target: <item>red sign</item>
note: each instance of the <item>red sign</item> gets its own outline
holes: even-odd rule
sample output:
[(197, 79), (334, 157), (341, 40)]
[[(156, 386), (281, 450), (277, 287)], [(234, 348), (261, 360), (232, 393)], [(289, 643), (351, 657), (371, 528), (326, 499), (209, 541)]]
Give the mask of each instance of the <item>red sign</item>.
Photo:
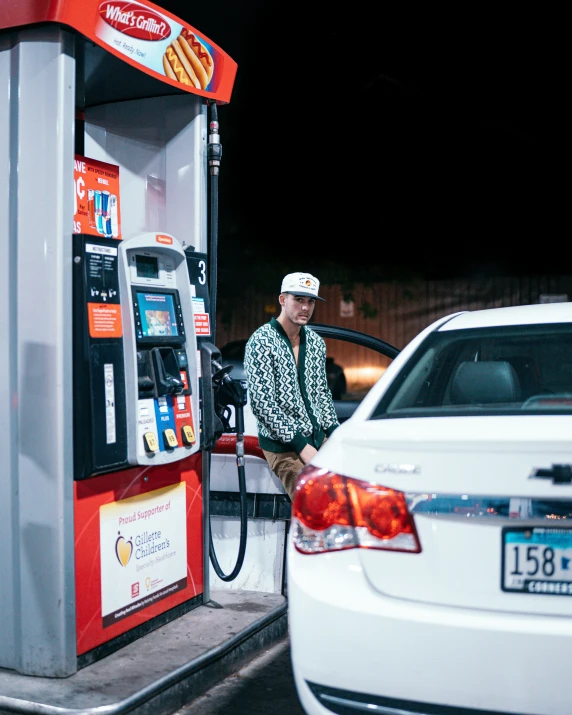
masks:
[(195, 332), (196, 336), (207, 336), (211, 334), (210, 323), (210, 317), (208, 313), (194, 312)]
[(170, 245), (174, 242), (171, 236), (164, 235), (160, 234), (156, 234), (156, 242), (161, 244)]
[(56, 23), (73, 29), (128, 64), (149, 75), (180, 90), (200, 95), (221, 103), (229, 103), (237, 71), (237, 63), (212, 41), (175, 16), (148, 0), (48, 0), (14, 0), (10, 2), (0, 2), (0, 30), (47, 22)]
[(89, 333), (92, 338), (115, 338), (122, 337), (122, 325), (121, 306), (117, 304), (89, 303), (87, 303), (88, 315)]
[[(75, 566), (76, 588), (76, 635), (78, 656), (114, 638), (195, 597), (203, 592), (202, 497), (201, 453), (198, 452), (187, 459), (167, 465), (136, 467), (121, 471), (74, 482)], [(126, 616), (120, 619), (116, 618), (104, 628), (102, 610), (102, 569), (101, 534), (101, 510), (130, 497), (143, 496), (149, 492), (180, 483), (185, 483), (187, 509), (186, 518), (186, 540), (187, 576), (184, 587), (174, 590), (160, 599), (150, 599), (139, 608), (126, 607)], [(135, 580), (131, 586), (131, 597), (136, 599), (147, 585), (143, 577), (138, 584)]]
[(119, 186), (119, 167), (114, 165), (77, 155), (74, 161), (74, 223), (73, 232), (110, 238), (121, 239), (120, 201)]
[(106, 0), (99, 7), (99, 12), (104, 21), (125, 35), (149, 41), (157, 41), (165, 39), (171, 34), (171, 29), (162, 16), (147, 8), (139, 7), (129, 0)]

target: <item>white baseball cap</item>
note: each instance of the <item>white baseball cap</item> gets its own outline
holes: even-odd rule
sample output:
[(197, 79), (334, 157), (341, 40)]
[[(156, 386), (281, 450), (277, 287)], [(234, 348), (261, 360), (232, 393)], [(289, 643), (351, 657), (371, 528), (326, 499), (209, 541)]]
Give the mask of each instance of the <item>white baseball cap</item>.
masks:
[(320, 300), (325, 300), (318, 295), (320, 281), (309, 273), (297, 272), (286, 275), (282, 282), (281, 293), (288, 293), (299, 296), (311, 297)]

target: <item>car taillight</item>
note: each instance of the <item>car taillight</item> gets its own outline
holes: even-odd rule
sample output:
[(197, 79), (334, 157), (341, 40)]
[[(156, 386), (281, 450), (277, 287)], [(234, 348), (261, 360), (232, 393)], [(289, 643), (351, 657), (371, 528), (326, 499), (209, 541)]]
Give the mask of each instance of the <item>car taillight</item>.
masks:
[(292, 538), (297, 551), (308, 554), (321, 553), (352, 548), (368, 548), (419, 553), (421, 549), (413, 518), (408, 509), (405, 497), (402, 492), (373, 483), (342, 476), (307, 464), (298, 477), (292, 508)]

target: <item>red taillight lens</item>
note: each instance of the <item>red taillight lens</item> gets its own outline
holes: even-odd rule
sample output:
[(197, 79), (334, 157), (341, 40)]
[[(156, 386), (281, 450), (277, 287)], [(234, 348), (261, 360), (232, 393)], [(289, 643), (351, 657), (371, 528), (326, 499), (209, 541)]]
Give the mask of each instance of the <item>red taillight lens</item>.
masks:
[(360, 547), (419, 553), (421, 550), (413, 519), (410, 513), (403, 493), (377, 484), (342, 476), (308, 464), (299, 475), (292, 508), (293, 539), (295, 547), (303, 553), (316, 553)]
[(350, 511), (344, 479), (338, 475), (319, 471), (314, 475), (313, 470), (306, 470), (302, 471), (308, 473), (298, 483), (293, 508), (293, 515), (308, 527), (315, 530), (323, 530), (335, 524), (352, 525), (350, 518)]
[(393, 539), (401, 533), (414, 533), (414, 527), (412, 517), (408, 510), (405, 498), (402, 492), (377, 485), (351, 479), (347, 479), (347, 486), (354, 509), (355, 527), (364, 527), (376, 538), (384, 540)]

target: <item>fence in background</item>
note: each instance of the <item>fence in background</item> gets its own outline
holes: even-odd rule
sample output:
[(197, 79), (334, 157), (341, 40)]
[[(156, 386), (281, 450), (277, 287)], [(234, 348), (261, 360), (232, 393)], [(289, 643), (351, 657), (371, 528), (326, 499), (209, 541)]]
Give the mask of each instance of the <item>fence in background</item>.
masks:
[[(440, 317), (459, 311), (567, 300), (572, 299), (572, 276), (528, 277), (500, 277), (481, 279), (378, 283), (370, 285), (356, 284), (351, 291), (352, 301), (343, 300), (350, 295), (339, 285), (321, 285), (320, 294), (326, 302), (318, 301), (313, 318), (315, 322), (342, 326), (374, 335), (401, 349), (418, 333)], [(252, 291), (248, 298), (239, 300), (230, 315), (217, 317), (216, 345), (220, 347), (233, 340), (248, 338), (256, 328), (279, 314), (278, 292), (274, 295), (262, 294)], [(368, 383), (377, 378), (389, 363), (380, 356), (376, 358), (370, 350), (337, 341), (327, 341), (328, 351), (345, 370), (349, 390), (361, 389), (364, 371), (369, 371)]]

